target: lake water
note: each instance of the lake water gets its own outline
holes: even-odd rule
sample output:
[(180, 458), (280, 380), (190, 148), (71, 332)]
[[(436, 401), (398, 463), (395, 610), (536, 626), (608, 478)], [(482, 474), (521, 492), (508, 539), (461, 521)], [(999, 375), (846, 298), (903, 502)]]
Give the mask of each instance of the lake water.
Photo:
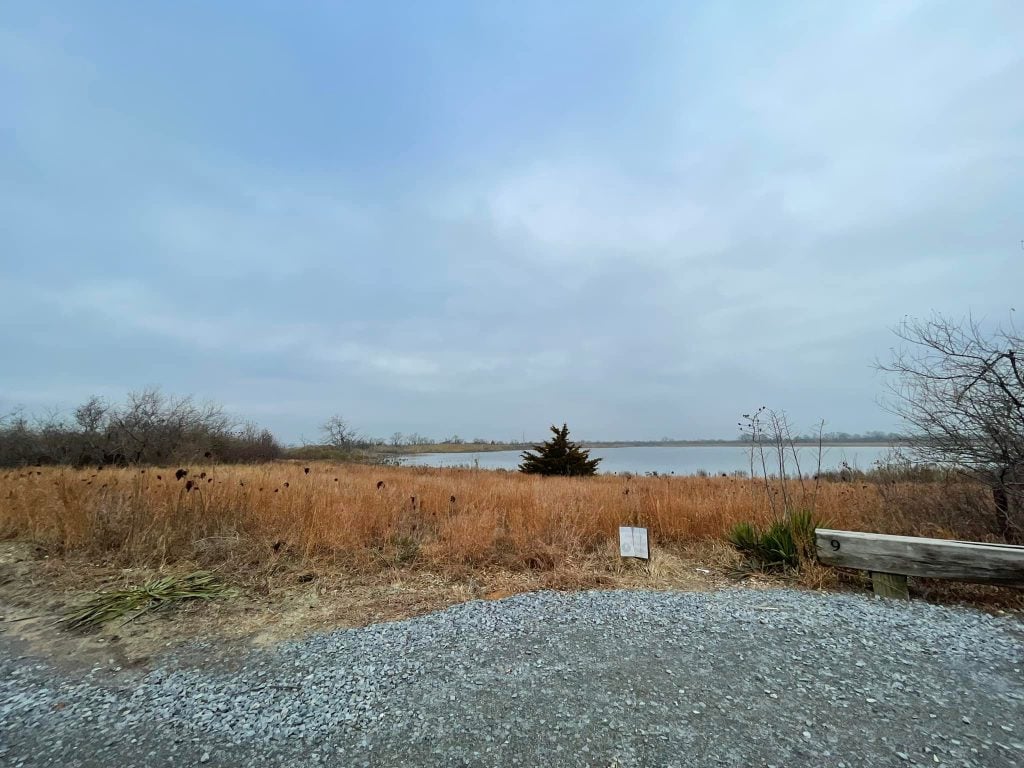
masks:
[[(656, 472), (660, 474), (693, 475), (702, 471), (712, 474), (731, 473), (737, 471), (750, 472), (750, 450), (740, 446), (649, 446), (641, 447), (593, 448), (590, 457), (603, 459), (598, 468), (601, 473), (628, 473), (641, 474)], [(403, 464), (439, 467), (476, 467), (482, 469), (516, 469), (521, 461), (520, 451), (498, 451), (494, 452), (438, 453), (403, 457)], [(844, 462), (851, 467), (864, 470), (871, 469), (875, 461), (885, 457), (890, 449), (884, 446), (826, 446), (823, 451), (822, 469), (839, 469)], [(817, 463), (817, 447), (802, 447), (797, 449), (803, 474), (813, 474)], [(769, 474), (778, 474), (778, 464), (773, 459), (774, 453), (766, 448), (765, 455)], [(787, 455), (787, 473), (796, 474), (791, 455)], [(761, 474), (760, 457), (755, 455), (755, 474)]]

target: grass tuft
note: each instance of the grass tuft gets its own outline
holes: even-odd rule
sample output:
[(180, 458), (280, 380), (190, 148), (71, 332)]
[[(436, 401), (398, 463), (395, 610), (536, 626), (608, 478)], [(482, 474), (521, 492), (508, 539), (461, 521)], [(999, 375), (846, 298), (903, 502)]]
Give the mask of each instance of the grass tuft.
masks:
[(165, 576), (128, 589), (101, 592), (88, 601), (66, 613), (61, 622), (67, 629), (78, 630), (95, 629), (112, 620), (123, 618), (126, 624), (149, 612), (165, 609), (180, 602), (191, 600), (206, 600), (235, 595), (236, 591), (210, 572), (198, 571), (184, 576)]
[(809, 510), (794, 510), (788, 517), (771, 521), (767, 528), (762, 530), (756, 525), (746, 521), (735, 524), (727, 535), (728, 542), (755, 567), (769, 569), (773, 568), (798, 569), (815, 560), (815, 528), (826, 527), (826, 523), (820, 520)]

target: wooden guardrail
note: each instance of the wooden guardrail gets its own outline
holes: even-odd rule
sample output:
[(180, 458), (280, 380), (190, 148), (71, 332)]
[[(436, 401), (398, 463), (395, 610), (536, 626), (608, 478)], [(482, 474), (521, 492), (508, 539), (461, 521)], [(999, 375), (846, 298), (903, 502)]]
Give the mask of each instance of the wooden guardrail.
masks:
[(1024, 546), (957, 541), (824, 529), (815, 529), (818, 560), (827, 565), (870, 571), (875, 595), (908, 599), (906, 576), (914, 576), (1018, 587), (1024, 587)]

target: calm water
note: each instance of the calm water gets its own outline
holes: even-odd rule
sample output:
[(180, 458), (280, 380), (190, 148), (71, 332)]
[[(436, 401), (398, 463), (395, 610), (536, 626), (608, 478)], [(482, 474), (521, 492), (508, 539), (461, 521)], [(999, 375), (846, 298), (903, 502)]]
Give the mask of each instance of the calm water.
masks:
[[(629, 473), (641, 474), (652, 472), (663, 474), (690, 475), (703, 471), (713, 474), (730, 473), (738, 470), (749, 472), (750, 463), (749, 450), (739, 446), (683, 447), (652, 447), (594, 448), (591, 452), (591, 458), (603, 458), (598, 470), (607, 473)], [(404, 464), (441, 467), (466, 466), (484, 469), (516, 469), (521, 460), (519, 450), (475, 453), (439, 453), (405, 457)], [(822, 469), (837, 469), (844, 461), (852, 467), (866, 470), (889, 452), (889, 448), (876, 446), (834, 446), (823, 449)], [(802, 470), (806, 475), (815, 472), (818, 449), (802, 447), (797, 450)], [(769, 473), (778, 473), (778, 467), (770, 451), (765, 450)], [(787, 473), (796, 474), (791, 455), (787, 455)], [(760, 458), (756, 456), (755, 473), (761, 473)]]

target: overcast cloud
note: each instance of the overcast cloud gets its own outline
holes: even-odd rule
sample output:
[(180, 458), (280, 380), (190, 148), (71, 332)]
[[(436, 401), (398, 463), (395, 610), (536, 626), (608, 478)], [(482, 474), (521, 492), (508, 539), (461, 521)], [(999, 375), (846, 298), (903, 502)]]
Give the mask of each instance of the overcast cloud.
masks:
[(893, 344), (890, 328), (904, 316), (940, 312), (1007, 319), (1024, 286), (1024, 2), (456, 3), (166, 3), (6, 2), (0, 10), (0, 406), (68, 406), (94, 393), (114, 398), (148, 385), (216, 400), (292, 440), (315, 437), (318, 422), (338, 411), (366, 432), (495, 437), (538, 436), (555, 420), (587, 438), (732, 437), (739, 414), (761, 404), (787, 409), (801, 429), (823, 417), (835, 430), (862, 431), (897, 426), (876, 403), (882, 383), (871, 364)]

